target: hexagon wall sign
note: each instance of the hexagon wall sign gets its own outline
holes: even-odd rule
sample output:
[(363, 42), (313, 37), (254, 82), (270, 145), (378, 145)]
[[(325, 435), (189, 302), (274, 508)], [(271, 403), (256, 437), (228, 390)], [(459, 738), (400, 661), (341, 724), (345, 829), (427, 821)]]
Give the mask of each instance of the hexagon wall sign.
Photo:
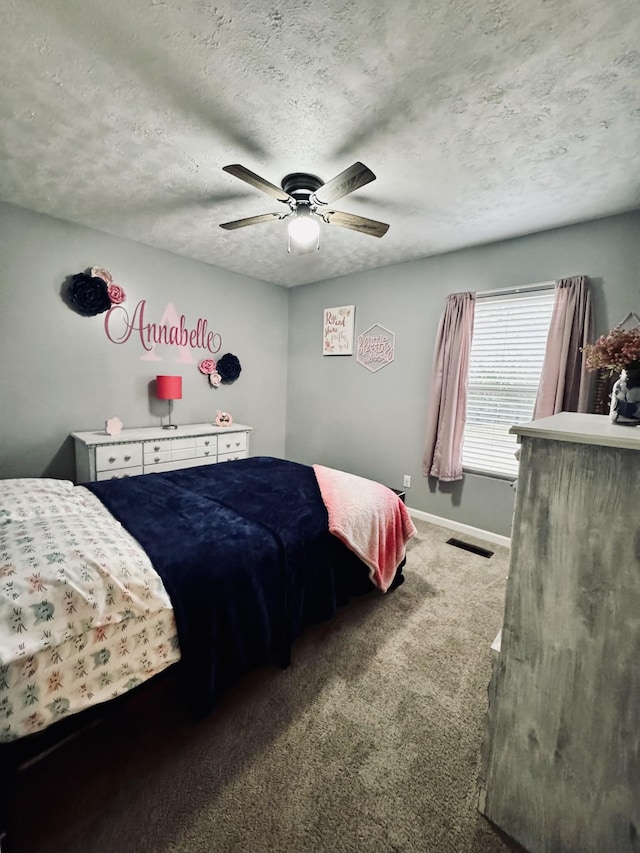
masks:
[(395, 346), (395, 334), (379, 324), (374, 324), (358, 336), (357, 355), (357, 362), (372, 372), (376, 372), (394, 360)]

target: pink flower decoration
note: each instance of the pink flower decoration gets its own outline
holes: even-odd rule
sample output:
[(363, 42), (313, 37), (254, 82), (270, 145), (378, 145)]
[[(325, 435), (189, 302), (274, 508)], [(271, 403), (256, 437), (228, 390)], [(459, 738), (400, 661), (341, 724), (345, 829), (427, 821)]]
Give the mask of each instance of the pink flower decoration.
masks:
[(113, 279), (111, 273), (107, 270), (102, 268), (92, 267), (91, 270), (91, 276), (101, 278), (108, 285), (113, 284)]
[(217, 388), (221, 384), (222, 378), (220, 374), (216, 372), (209, 375), (209, 382), (212, 387)]
[(110, 300), (112, 304), (118, 305), (122, 303), (126, 300), (126, 295), (123, 289), (118, 285), (112, 283), (107, 285), (107, 292)]
[(582, 350), (586, 357), (585, 361), (587, 368), (591, 371), (601, 369), (608, 369), (611, 373), (620, 371), (629, 367), (634, 369), (640, 367), (640, 328), (626, 330), (616, 327), (606, 334), (599, 337), (594, 344), (586, 345)]
[(216, 362), (212, 359), (205, 359), (200, 362), (199, 367), (200, 372), (206, 375), (211, 375), (215, 373), (216, 369)]

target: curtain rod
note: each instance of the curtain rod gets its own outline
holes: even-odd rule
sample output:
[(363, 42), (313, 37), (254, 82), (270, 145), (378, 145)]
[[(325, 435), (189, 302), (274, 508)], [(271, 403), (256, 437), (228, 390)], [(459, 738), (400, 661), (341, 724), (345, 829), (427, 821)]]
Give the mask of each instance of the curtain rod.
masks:
[(555, 287), (556, 281), (551, 281), (543, 282), (511, 288), (496, 289), (487, 291), (476, 292), (476, 299), (479, 299), (493, 296), (504, 295), (510, 295), (548, 289)]

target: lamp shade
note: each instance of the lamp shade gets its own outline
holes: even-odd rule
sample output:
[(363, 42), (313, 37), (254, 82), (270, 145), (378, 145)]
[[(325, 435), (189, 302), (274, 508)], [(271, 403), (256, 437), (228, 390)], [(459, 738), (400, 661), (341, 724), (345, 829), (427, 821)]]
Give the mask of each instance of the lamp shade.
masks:
[(160, 375), (156, 377), (156, 394), (158, 399), (167, 400), (176, 400), (182, 398), (182, 376), (176, 376)]
[(288, 227), (288, 232), (291, 239), (302, 245), (308, 245), (314, 242), (317, 242), (320, 230), (318, 222), (305, 207), (300, 206), (297, 210), (296, 214), (290, 221)]

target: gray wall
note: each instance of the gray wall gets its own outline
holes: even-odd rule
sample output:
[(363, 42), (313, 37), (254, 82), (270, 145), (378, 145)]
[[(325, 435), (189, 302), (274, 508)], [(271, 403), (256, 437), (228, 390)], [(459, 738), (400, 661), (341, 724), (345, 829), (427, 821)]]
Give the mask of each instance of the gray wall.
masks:
[[(72, 431), (102, 428), (107, 417), (118, 415), (126, 427), (159, 425), (168, 405), (153, 398), (149, 384), (158, 373), (183, 374), (183, 399), (174, 403), (174, 423), (212, 422), (217, 409), (228, 410), (237, 422), (252, 425), (252, 453), (284, 456), (285, 440), (288, 304), (288, 290), (18, 208), (0, 203), (0, 361), (2, 368), (0, 403), (0, 477), (49, 476), (74, 478)], [(237, 354), (244, 370), (236, 383), (212, 390), (196, 366), (180, 364), (178, 348), (163, 346), (156, 349), (163, 361), (142, 361), (143, 349), (133, 336), (126, 344), (114, 345), (104, 334), (104, 315), (85, 319), (67, 307), (61, 295), (66, 277), (92, 266), (106, 267), (127, 292), (126, 306), (132, 311), (139, 300), (147, 300), (149, 319), (158, 323), (166, 304), (171, 301), (191, 326), (202, 316), (223, 336), (222, 351)], [(199, 350), (194, 352), (198, 360), (205, 355)]]
[[(407, 493), (408, 506), (500, 534), (509, 535), (515, 493), (507, 482), (468, 473), (461, 483), (436, 485), (421, 474), (428, 392), (436, 331), (447, 293), (508, 287), (578, 274), (590, 275), (593, 287), (596, 335), (608, 330), (631, 310), (640, 311), (640, 212), (600, 220), (301, 287), (291, 290), (286, 456), (305, 463), (318, 462), (400, 487), (404, 473), (412, 475), (412, 487)], [(322, 357), (321, 352), (323, 308), (355, 304), (355, 336), (376, 322), (396, 333), (395, 362), (372, 374), (350, 357)]]
[[(579, 273), (588, 274), (593, 281), (597, 332), (605, 331), (631, 310), (640, 311), (640, 213), (625, 215), (288, 290), (18, 208), (0, 203), (0, 353), (2, 368), (0, 407), (0, 476), (74, 476), (71, 431), (101, 428), (106, 418), (117, 414), (127, 426), (158, 426), (167, 406), (153, 398), (148, 387), (157, 373), (183, 373), (183, 399), (174, 404), (174, 422), (211, 422), (218, 408), (230, 411), (237, 422), (253, 425), (252, 453), (283, 456), (307, 463), (319, 462), (398, 486), (406, 472), (414, 478), (406, 500), (413, 507), (508, 536), (514, 492), (506, 482), (469, 474), (461, 484), (436, 487), (421, 475), (427, 396), (435, 336), (445, 296), (454, 291), (505, 287)], [(94, 265), (108, 268), (127, 292), (127, 307), (147, 299), (150, 320), (158, 321), (168, 301), (192, 324), (201, 316), (223, 336), (222, 352), (234, 352), (242, 362), (243, 372), (236, 384), (211, 390), (195, 366), (180, 365), (174, 348), (157, 348), (164, 361), (141, 361), (142, 349), (134, 339), (118, 347), (104, 336), (104, 315), (85, 319), (68, 308), (61, 296), (66, 277)], [(356, 334), (377, 321), (396, 333), (396, 361), (373, 375), (351, 357), (324, 357), (320, 354), (323, 308), (356, 304)]]

